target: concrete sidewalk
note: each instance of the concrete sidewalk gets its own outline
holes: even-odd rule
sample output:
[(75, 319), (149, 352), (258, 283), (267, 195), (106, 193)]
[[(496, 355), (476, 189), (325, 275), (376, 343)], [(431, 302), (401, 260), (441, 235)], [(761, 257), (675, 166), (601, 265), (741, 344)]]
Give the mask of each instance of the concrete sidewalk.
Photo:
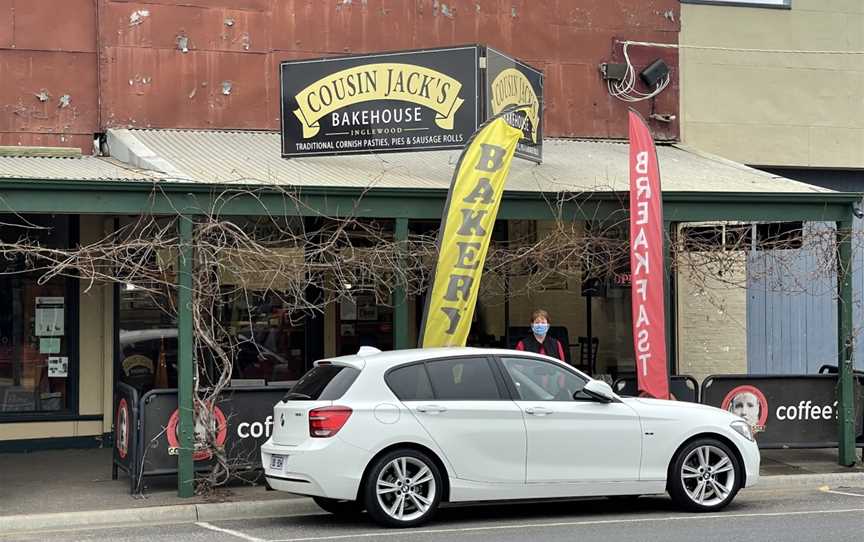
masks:
[(17, 454), (0, 454), (0, 517), (12, 515), (71, 512), (95, 510), (136, 509), (157, 506), (231, 502), (265, 501), (286, 498), (284, 493), (266, 490), (263, 485), (236, 484), (219, 490), (209, 497), (178, 498), (176, 476), (145, 478), (143, 495), (130, 496), (128, 475), (121, 471), (118, 480), (111, 480), (112, 449), (90, 449), (85, 450), (58, 450)]
[[(226, 519), (280, 517), (321, 512), (311, 500), (267, 490), (261, 485), (236, 484), (220, 489), (210, 496), (181, 499), (176, 496), (176, 479), (172, 477), (146, 478), (143, 496), (130, 496), (128, 478), (121, 472), (119, 481), (111, 480), (111, 449), (49, 451), (26, 454), (0, 454), (0, 536), (23, 531), (68, 529), (77, 527), (114, 526), (135, 524), (180, 523)], [(762, 454), (762, 478), (758, 487), (768, 489), (830, 485), (864, 485), (864, 466), (845, 468), (836, 464), (837, 450), (764, 450)]]
[(838, 456), (838, 449), (796, 449), (774, 450), (761, 450), (762, 459), (760, 476), (767, 477), (786, 475), (829, 474), (836, 473), (864, 473), (864, 467), (861, 463), (861, 449), (857, 448), (858, 465), (850, 468), (844, 467), (837, 464)]

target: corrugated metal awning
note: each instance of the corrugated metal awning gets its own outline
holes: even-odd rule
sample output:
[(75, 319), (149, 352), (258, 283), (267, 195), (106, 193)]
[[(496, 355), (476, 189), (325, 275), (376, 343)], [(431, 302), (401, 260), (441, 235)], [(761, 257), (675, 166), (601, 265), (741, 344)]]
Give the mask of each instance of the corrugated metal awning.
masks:
[(141, 170), (130, 165), (110, 158), (90, 156), (65, 157), (0, 156), (0, 179), (33, 180), (78, 181), (150, 181), (162, 179), (165, 175), (156, 171)]
[[(111, 155), (133, 166), (158, 170), (174, 181), (225, 184), (259, 184), (301, 187), (413, 188), (448, 189), (459, 151), (435, 151), (282, 159), (279, 133), (256, 131), (200, 131), (194, 130), (111, 129), (107, 135)], [(628, 145), (623, 142), (549, 139), (544, 142), (544, 161), (540, 165), (515, 158), (507, 184), (507, 191), (532, 192), (614, 192), (628, 190)], [(658, 152), (664, 192), (771, 193), (810, 193), (831, 191), (784, 178), (678, 145), (660, 145)]]

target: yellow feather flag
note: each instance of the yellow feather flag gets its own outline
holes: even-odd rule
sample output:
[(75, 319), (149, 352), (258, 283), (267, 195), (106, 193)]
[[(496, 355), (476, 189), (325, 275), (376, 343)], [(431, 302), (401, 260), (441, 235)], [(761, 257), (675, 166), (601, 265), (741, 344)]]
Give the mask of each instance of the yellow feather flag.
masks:
[(484, 124), (471, 138), (460, 156), (451, 184), (438, 238), (439, 254), (430, 289), (428, 293), (419, 343), (419, 347), (464, 346), (470, 329), (489, 243), (503, 193), (506, 180), (518, 141), (522, 135), (522, 131), (509, 125), (503, 117), (519, 107), (503, 112)]

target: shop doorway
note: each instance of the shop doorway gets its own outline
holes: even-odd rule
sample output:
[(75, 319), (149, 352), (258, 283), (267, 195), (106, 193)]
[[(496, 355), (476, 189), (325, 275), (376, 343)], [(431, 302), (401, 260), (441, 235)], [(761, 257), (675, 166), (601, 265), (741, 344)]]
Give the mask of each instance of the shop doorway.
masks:
[(384, 351), (393, 349), (393, 311), (392, 307), (377, 304), (374, 294), (358, 294), (340, 302), (338, 308), (337, 343), (337, 355), (348, 355), (357, 353), (361, 346), (371, 346)]

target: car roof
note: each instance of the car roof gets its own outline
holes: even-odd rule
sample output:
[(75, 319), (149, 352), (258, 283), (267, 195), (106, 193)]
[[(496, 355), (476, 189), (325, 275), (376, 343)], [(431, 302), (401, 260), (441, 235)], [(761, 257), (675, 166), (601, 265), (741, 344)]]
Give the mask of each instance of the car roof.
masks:
[(515, 350), (491, 348), (465, 347), (437, 347), (435, 348), (421, 348), (386, 351), (362, 350), (356, 354), (324, 359), (316, 363), (326, 362), (344, 365), (349, 365), (361, 369), (368, 363), (378, 366), (388, 366), (397, 365), (414, 361), (463, 356), (514, 355), (514, 354), (552, 360), (561, 363), (559, 360), (545, 356), (528, 352)]

